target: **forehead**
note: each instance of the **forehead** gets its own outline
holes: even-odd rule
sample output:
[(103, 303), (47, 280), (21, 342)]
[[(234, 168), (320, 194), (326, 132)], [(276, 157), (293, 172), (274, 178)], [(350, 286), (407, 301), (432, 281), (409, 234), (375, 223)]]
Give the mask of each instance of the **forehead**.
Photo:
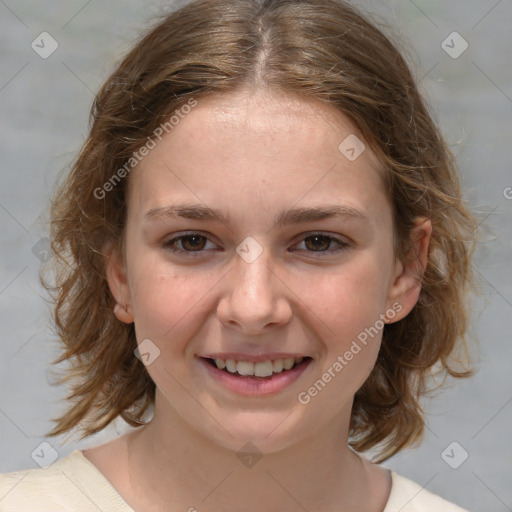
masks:
[[(292, 142), (289, 138), (289, 134), (307, 133), (309, 141), (308, 147), (314, 151), (321, 139), (327, 144), (334, 142), (329, 135), (336, 133), (336, 140), (344, 135), (359, 132), (353, 122), (344, 114), (332, 105), (323, 102), (319, 99), (277, 90), (263, 89), (240, 89), (229, 93), (214, 93), (199, 99), (198, 106), (194, 108), (194, 120), (187, 124), (188, 130), (199, 132), (212, 132), (217, 137), (227, 137), (232, 136), (238, 138), (243, 130), (245, 136), (266, 137), (270, 150), (274, 144)], [(373, 164), (378, 167), (378, 162), (374, 159)]]
[(232, 127), (246, 126), (256, 130), (270, 130), (275, 129), (281, 131), (287, 126), (294, 126), (309, 122), (316, 117), (322, 117), (326, 122), (348, 124), (348, 119), (342, 115), (332, 106), (325, 103), (316, 98), (301, 96), (295, 93), (291, 93), (278, 90), (264, 89), (239, 89), (227, 94), (213, 93), (201, 99), (199, 103), (199, 108), (208, 109), (212, 120), (228, 129)]
[[(248, 206), (256, 207), (256, 193), (259, 200), (258, 209), (272, 208), (276, 203), (295, 203), (303, 198), (317, 201), (343, 199), (348, 206), (359, 201), (369, 206), (383, 187), (381, 166), (356, 127), (348, 117), (333, 107), (318, 100), (280, 92), (242, 90), (226, 94), (217, 93), (197, 98), (197, 106), (190, 110), (168, 134), (164, 136), (134, 170), (130, 178), (130, 207), (145, 211), (165, 205), (175, 200), (200, 200), (206, 204), (221, 203), (228, 206), (243, 202)], [(356, 159), (347, 158), (345, 140), (358, 151), (365, 148)]]

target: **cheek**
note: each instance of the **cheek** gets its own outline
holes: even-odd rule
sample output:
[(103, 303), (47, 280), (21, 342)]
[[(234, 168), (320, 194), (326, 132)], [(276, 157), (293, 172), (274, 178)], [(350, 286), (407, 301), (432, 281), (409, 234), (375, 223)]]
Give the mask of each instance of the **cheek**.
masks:
[[(167, 351), (178, 351), (182, 348), (179, 341), (189, 339), (192, 334), (200, 328), (206, 315), (205, 306), (208, 299), (208, 291), (214, 287), (215, 281), (212, 276), (188, 272), (178, 272), (169, 265), (161, 262), (154, 261), (144, 263), (135, 274), (139, 277), (133, 282), (132, 297), (137, 337), (139, 341), (148, 338), (152, 339), (158, 346)], [(171, 345), (168, 340), (174, 341)]]
[(389, 278), (389, 261), (385, 264), (385, 253), (360, 254), (337, 272), (328, 274), (318, 278), (313, 287), (306, 279), (300, 281), (305, 292), (309, 294), (313, 312), (312, 318), (318, 328), (317, 333), (322, 332), (322, 348), (324, 352), (321, 367), (316, 377), (324, 382), (331, 382), (326, 393), (322, 392), (324, 403), (338, 404), (347, 399), (363, 384), (374, 366), (379, 351), (384, 323), (381, 316), (386, 312), (387, 285)]
[(305, 301), (311, 304), (311, 308), (325, 324), (331, 337), (344, 338), (355, 335), (362, 329), (375, 322), (386, 306), (388, 274), (385, 264), (381, 267), (372, 255), (362, 255), (354, 258), (345, 266), (335, 272), (326, 272), (318, 275), (315, 280), (305, 276), (299, 280), (300, 286), (299, 296), (304, 297)]
[(321, 333), (322, 354), (320, 359), (321, 363), (308, 384), (299, 396), (300, 403), (311, 405), (312, 416), (327, 417), (338, 412), (343, 405), (349, 403), (354, 395), (366, 380), (374, 366), (379, 352), (384, 323), (381, 315), (385, 314), (385, 280), (374, 260), (361, 258), (356, 264), (347, 266), (342, 272), (318, 279), (314, 287), (305, 280), (300, 282), (305, 291), (309, 290), (311, 313), (309, 317), (314, 324), (317, 334)]

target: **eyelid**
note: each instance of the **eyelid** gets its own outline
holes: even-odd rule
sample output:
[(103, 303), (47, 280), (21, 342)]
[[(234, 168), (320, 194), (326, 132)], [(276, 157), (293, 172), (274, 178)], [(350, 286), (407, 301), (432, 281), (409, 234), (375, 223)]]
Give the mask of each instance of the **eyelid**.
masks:
[[(311, 255), (315, 255), (320, 258), (333, 254), (339, 253), (353, 246), (353, 242), (349, 239), (341, 235), (320, 231), (309, 231), (300, 234), (298, 241), (293, 244), (292, 248), (304, 241), (308, 238), (316, 236), (321, 236), (330, 239), (329, 245), (333, 242), (338, 244), (336, 248), (322, 251), (316, 251), (304, 249), (299, 249), (299, 251), (303, 251)], [(179, 232), (172, 235), (172, 238), (165, 240), (162, 244), (164, 249), (171, 251), (174, 254), (185, 254), (193, 257), (201, 255), (209, 249), (202, 249), (195, 251), (190, 251), (183, 249), (173, 249), (172, 244), (187, 237), (197, 235), (204, 238), (211, 243), (215, 243), (210, 239), (211, 235), (200, 231), (189, 231), (185, 232)]]
[(294, 238), (298, 239), (300, 242), (306, 238), (313, 236), (324, 236), (332, 239), (337, 241), (341, 243), (346, 243), (347, 245), (353, 243), (351, 239), (345, 235), (342, 235), (338, 233), (334, 233), (327, 231), (315, 230), (310, 231), (306, 231), (299, 234)]
[(353, 246), (353, 242), (349, 239), (341, 235), (336, 234), (332, 234), (328, 232), (318, 231), (314, 231), (310, 232), (306, 232), (299, 235), (300, 239), (294, 246), (305, 241), (305, 239), (316, 236), (321, 236), (330, 239), (330, 243), (335, 242), (339, 245), (335, 248), (322, 251), (316, 251), (302, 250), (311, 255), (317, 255), (320, 257), (325, 257), (321, 255), (329, 255), (338, 253), (348, 249)]
[(172, 248), (172, 244), (184, 238), (190, 237), (196, 235), (205, 238), (209, 242), (216, 244), (210, 239), (211, 235), (200, 231), (188, 231), (186, 232), (180, 232), (173, 234), (171, 238), (164, 240), (162, 243), (163, 248), (173, 253), (181, 254), (194, 255), (200, 255), (206, 251), (206, 249), (202, 249), (197, 251), (189, 251), (182, 249), (176, 249)]

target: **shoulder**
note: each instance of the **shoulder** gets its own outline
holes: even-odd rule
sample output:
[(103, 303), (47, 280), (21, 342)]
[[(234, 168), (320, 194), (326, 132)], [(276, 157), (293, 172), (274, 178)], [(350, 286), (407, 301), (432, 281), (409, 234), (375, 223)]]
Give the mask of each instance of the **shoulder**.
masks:
[(108, 510), (112, 512), (134, 512), (120, 497), (102, 474), (85, 458), (79, 449), (69, 455), (57, 461), (45, 469), (32, 469), (8, 473), (0, 475), (0, 512), (26, 512), (27, 510), (41, 512), (62, 512), (72, 510), (78, 512), (85, 512), (101, 510)]
[(412, 481), (393, 472), (392, 473), (392, 486), (390, 496), (384, 512), (430, 512), (435, 510), (445, 512), (469, 512), (461, 508), (428, 491), (423, 487)]

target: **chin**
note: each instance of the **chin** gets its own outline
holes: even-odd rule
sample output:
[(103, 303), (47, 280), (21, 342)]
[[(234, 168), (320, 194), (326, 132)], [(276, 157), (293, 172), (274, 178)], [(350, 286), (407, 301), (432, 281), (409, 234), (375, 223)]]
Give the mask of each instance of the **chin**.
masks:
[(260, 452), (263, 454), (277, 452), (286, 448), (300, 440), (299, 431), (290, 421), (289, 413), (281, 412), (273, 412), (268, 414), (256, 413), (239, 413), (229, 422), (226, 415), (222, 424), (225, 429), (217, 428), (214, 437), (211, 431), (203, 432), (205, 436), (224, 448), (237, 452), (244, 451), (244, 446), (250, 451)]

